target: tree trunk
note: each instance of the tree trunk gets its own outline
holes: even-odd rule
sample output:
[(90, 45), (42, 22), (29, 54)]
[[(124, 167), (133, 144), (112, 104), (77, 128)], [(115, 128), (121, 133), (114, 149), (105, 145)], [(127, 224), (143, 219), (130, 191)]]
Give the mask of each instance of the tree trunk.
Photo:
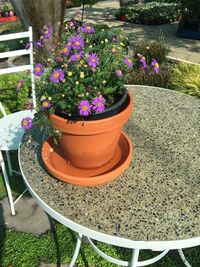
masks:
[(40, 30), (44, 25), (48, 24), (53, 26), (54, 31), (54, 35), (60, 36), (62, 24), (64, 19), (65, 11), (66, 0), (10, 0), (11, 3), (24, 28), (24, 29), (28, 30), (28, 27), (31, 26), (33, 27), (33, 34), (34, 40), (38, 40), (41, 34)]
[(12, 5), (15, 12), (19, 18), (25, 30), (28, 30), (28, 27), (29, 25), (25, 15), (23, 12), (22, 7), (22, 0), (10, 0), (11, 5)]
[[(40, 38), (41, 34), (41, 28), (45, 25), (52, 25), (53, 27), (55, 37), (56, 36), (60, 36), (63, 22), (65, 13), (65, 10), (66, 0), (21, 0), (21, 4), (22, 10), (29, 25), (33, 27), (34, 39), (37, 40)], [(54, 36), (52, 41), (57, 43), (57, 41)]]

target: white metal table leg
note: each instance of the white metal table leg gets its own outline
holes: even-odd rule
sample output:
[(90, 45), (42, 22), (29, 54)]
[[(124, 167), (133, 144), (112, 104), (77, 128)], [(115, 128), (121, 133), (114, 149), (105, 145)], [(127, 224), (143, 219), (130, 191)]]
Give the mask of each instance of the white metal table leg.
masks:
[(3, 156), (1, 150), (0, 152), (0, 164), (2, 169), (3, 175), (4, 180), (8, 196), (8, 198), (11, 210), (11, 214), (14, 215), (15, 215), (15, 211), (13, 199), (11, 190), (8, 178), (7, 172), (6, 170), (4, 161)]
[(178, 253), (179, 253), (181, 259), (186, 267), (192, 267), (189, 263), (185, 257), (184, 253), (183, 253), (182, 249), (178, 249)]
[(9, 173), (11, 177), (12, 175), (12, 166), (10, 158), (9, 151), (6, 150), (5, 153), (6, 151), (6, 158), (7, 158)]
[(80, 234), (78, 234), (76, 245), (74, 252), (74, 254), (70, 263), (68, 266), (69, 267), (73, 267), (73, 266), (75, 263), (78, 256), (81, 244), (82, 239), (82, 235)]
[(130, 267), (137, 267), (138, 259), (140, 250), (138, 249), (133, 249), (131, 261), (130, 263)]

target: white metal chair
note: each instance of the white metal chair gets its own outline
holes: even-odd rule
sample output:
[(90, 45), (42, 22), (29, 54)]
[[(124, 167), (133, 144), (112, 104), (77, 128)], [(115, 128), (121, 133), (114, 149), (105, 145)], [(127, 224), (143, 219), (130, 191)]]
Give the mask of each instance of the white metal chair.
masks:
[[(9, 174), (16, 173), (20, 174), (20, 173), (12, 169), (11, 160), (10, 161), (9, 151), (18, 149), (22, 138), (25, 131), (21, 127), (21, 119), (28, 116), (33, 118), (34, 116), (36, 106), (35, 87), (33, 69), (33, 49), (32, 44), (28, 50), (24, 49), (6, 52), (0, 52), (0, 58), (7, 58), (15, 56), (25, 55), (29, 55), (30, 61), (29, 65), (18, 66), (9, 68), (0, 69), (0, 74), (6, 74), (19, 72), (29, 70), (31, 77), (31, 84), (33, 104), (33, 111), (29, 110), (25, 110), (17, 112), (7, 115), (4, 108), (0, 102), (0, 109), (4, 117), (0, 119), (0, 164), (2, 171), (3, 177), (5, 184), (12, 215), (15, 215), (15, 208), (14, 206), (24, 193), (25, 193), (26, 189), (14, 202), (11, 190), (7, 172), (3, 156), (2, 151), (5, 151), (6, 156), (9, 170)], [(30, 45), (32, 42), (32, 27), (29, 27), (29, 31), (18, 33), (8, 34), (4, 35), (0, 35), (0, 41), (13, 40), (21, 38), (29, 38)]]

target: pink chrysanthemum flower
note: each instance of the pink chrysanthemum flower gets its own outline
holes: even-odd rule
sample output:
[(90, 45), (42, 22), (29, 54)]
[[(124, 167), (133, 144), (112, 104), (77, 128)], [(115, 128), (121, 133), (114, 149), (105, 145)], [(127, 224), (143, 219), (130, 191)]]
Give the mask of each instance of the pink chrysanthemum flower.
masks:
[(21, 127), (26, 130), (30, 129), (32, 126), (32, 118), (30, 117), (26, 117), (22, 119), (21, 123)]
[(88, 116), (91, 112), (91, 106), (88, 100), (81, 100), (78, 107), (79, 109), (79, 114), (82, 116)]
[(156, 74), (158, 74), (158, 73), (160, 69), (159, 63), (158, 63), (156, 59), (153, 59), (151, 63), (151, 65), (153, 68)]
[(65, 45), (62, 51), (61, 52), (64, 56), (68, 56), (70, 52), (71, 48), (71, 47), (66, 44)]
[(44, 38), (47, 39), (51, 38), (53, 31), (53, 27), (50, 25), (45, 25), (41, 30), (42, 33)]
[(93, 103), (92, 101), (93, 109), (94, 110), (97, 112), (102, 112), (105, 108), (105, 103), (104, 105), (105, 101), (105, 100), (101, 95), (99, 96), (94, 98)]
[(133, 62), (127, 57), (124, 58), (124, 63), (130, 68), (134, 67), (133, 66)]
[(71, 42), (72, 44), (72, 48), (76, 50), (82, 49), (84, 46), (84, 40), (82, 36), (78, 35), (76, 36), (72, 36), (70, 40), (67, 42)]
[(51, 102), (47, 99), (46, 99), (42, 101), (41, 104), (42, 109), (48, 109), (52, 106)]
[(115, 72), (115, 74), (119, 77), (123, 76), (123, 74), (121, 70), (120, 69), (116, 69)]
[(63, 73), (62, 69), (54, 69), (54, 70), (50, 77), (50, 81), (54, 83), (59, 83), (64, 80), (64, 71)]
[(88, 54), (88, 56), (87, 60), (88, 64), (91, 68), (96, 69), (97, 65), (99, 65), (99, 59), (96, 54), (92, 53), (93, 54)]
[(95, 33), (95, 29), (91, 26), (89, 25), (85, 25), (81, 27), (81, 31), (85, 32), (86, 33), (91, 34)]
[(34, 70), (33, 71), (34, 75), (39, 76), (40, 77), (43, 73), (44, 71), (42, 66), (39, 62), (39, 64), (35, 64), (34, 66)]

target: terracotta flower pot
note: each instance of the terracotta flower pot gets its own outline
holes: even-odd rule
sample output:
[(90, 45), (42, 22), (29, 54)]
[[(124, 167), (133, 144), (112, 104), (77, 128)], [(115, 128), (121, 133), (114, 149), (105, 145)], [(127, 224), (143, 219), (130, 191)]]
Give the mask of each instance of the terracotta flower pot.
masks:
[(62, 133), (59, 138), (59, 142), (64, 152), (70, 160), (70, 162), (72, 165), (82, 169), (92, 169), (97, 168), (109, 162), (113, 157), (116, 150), (123, 127), (131, 115), (132, 111), (133, 99), (132, 95), (128, 93), (129, 100), (127, 105), (125, 109), (116, 115), (111, 117), (99, 120), (87, 121), (72, 121), (64, 119), (54, 114), (50, 114), (50, 118), (53, 128), (60, 131)]

